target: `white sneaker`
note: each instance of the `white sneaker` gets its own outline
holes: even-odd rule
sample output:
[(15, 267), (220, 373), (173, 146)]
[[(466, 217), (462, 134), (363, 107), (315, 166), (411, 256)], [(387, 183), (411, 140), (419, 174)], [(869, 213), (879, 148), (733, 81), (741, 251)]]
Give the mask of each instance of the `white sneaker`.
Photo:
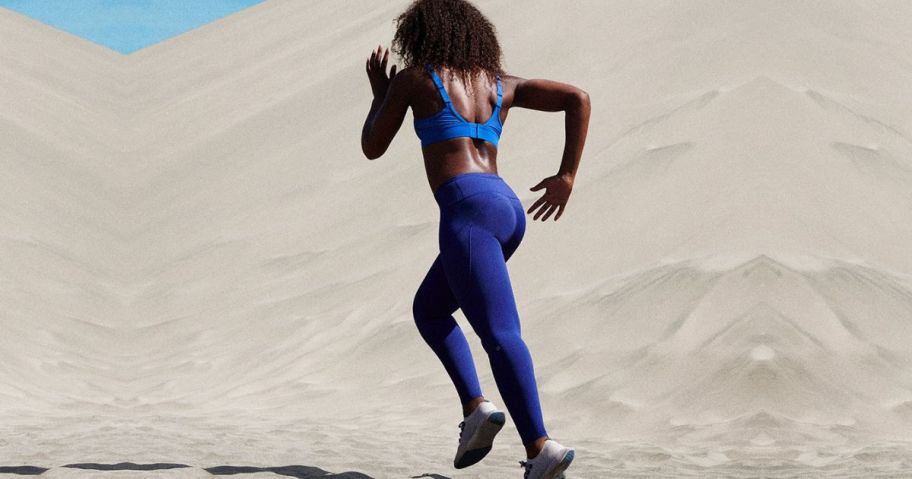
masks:
[(459, 443), (454, 461), (454, 467), (458, 469), (465, 468), (478, 462), (488, 454), (492, 447), (493, 439), (505, 423), (505, 414), (501, 412), (489, 401), (485, 400), (467, 417), (458, 425), (461, 429)]
[(543, 448), (539, 454), (533, 458), (526, 461), (520, 461), (520, 464), (526, 469), (523, 479), (554, 479), (563, 477), (563, 473), (574, 459), (575, 453), (573, 449), (563, 446), (552, 439), (547, 439), (544, 444)]

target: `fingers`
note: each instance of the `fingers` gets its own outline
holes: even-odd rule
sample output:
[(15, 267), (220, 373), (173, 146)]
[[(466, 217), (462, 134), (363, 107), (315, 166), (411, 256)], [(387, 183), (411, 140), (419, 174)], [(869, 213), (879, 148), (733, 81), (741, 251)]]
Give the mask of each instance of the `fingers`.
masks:
[[(552, 213), (553, 213), (558, 209), (559, 205), (555, 204), (552, 204), (545, 214), (542, 220), (545, 221), (550, 217)], [(555, 219), (556, 221), (556, 216)]]
[(541, 215), (546, 211), (547, 211), (549, 204), (544, 204), (546, 205), (541, 206), (535, 214), (533, 218), (533, 220), (538, 220)]
[[(383, 45), (378, 45), (376, 49), (372, 51), (372, 52), (366, 63), (366, 70), (368, 74), (376, 72), (381, 72), (385, 75), (386, 70), (388, 63), (390, 50), (381, 46)], [(389, 77), (392, 78), (396, 72), (396, 65), (393, 65)]]
[(542, 216), (542, 221), (545, 221), (551, 214), (557, 205), (553, 204), (549, 204), (546, 206), (541, 208), (538, 212), (533, 219), (538, 221), (539, 216), (543, 213), (545, 213), (543, 217)]
[(563, 212), (566, 204), (547, 202), (544, 197), (537, 199), (526, 212), (530, 214), (537, 209), (538, 210), (533, 217), (533, 220), (537, 220), (541, 217), (542, 221), (546, 221), (556, 210), (557, 214), (553, 217), (555, 221), (559, 219)]
[(533, 220), (538, 220), (540, 216), (548, 210), (552, 205), (552, 204), (546, 201), (544, 197), (540, 198), (529, 208), (528, 213), (530, 213), (536, 209), (538, 209), (533, 218)]
[(369, 71), (377, 67), (379, 63), (380, 56), (382, 48), (379, 44), (376, 49), (372, 51), (370, 56), (368, 62)]
[(543, 196), (537, 200), (531, 205), (527, 211), (527, 213), (531, 213), (534, 210), (545, 201), (545, 197)]

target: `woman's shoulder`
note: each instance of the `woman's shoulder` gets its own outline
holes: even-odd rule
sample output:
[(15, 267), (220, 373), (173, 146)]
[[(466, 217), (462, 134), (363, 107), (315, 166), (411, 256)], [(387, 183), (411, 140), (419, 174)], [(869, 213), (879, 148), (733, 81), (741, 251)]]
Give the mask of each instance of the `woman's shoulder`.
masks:
[(414, 78), (423, 76), (427, 76), (426, 69), (422, 66), (417, 65), (414, 65), (404, 68), (396, 74), (404, 74)]
[(505, 72), (503, 72), (501, 76), (502, 81), (505, 83), (509, 82), (511, 84), (521, 83), (527, 79)]
[(403, 77), (399, 79), (411, 89), (415, 88), (424, 83), (432, 81), (422, 66), (409, 66), (396, 73), (396, 77)]

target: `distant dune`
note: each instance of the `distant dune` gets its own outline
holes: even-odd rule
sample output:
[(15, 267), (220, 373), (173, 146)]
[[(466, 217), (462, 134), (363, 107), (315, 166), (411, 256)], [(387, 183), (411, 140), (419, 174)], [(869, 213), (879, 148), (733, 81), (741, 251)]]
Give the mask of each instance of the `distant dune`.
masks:
[[(386, 155), (371, 163), (360, 153), (360, 132), (371, 98), (363, 63), (377, 43), (390, 44), (395, 16), (410, 2), (270, 0), (126, 56), (0, 7), (0, 465), (48, 468), (47, 477), (102, 477), (60, 466), (83, 463), (175, 463), (188, 468), (156, 469), (148, 477), (209, 477), (204, 467), (297, 468), (294, 475), (333, 471), (340, 477), (519, 478), (524, 452), (511, 419), (484, 463), (462, 471), (451, 468), (461, 416), (455, 389), (412, 323), (412, 295), (437, 253), (438, 217), (409, 115)], [(476, 1), (498, 28), (509, 74), (569, 82), (589, 92), (593, 104), (590, 131), (573, 194), (560, 221), (529, 222), (524, 242), (508, 263), (526, 340), (533, 354), (547, 429), (554, 438), (578, 450), (569, 478), (912, 477), (912, 70), (912, 4), (900, 1), (767, 2), (677, 1)], [(500, 145), (499, 172), (527, 207), (542, 194), (528, 189), (557, 170), (563, 146), (563, 115), (512, 109)], [(502, 405), (480, 342), (459, 311), (456, 316), (470, 340), (486, 397)], [(231, 470), (266, 477), (279, 471)]]

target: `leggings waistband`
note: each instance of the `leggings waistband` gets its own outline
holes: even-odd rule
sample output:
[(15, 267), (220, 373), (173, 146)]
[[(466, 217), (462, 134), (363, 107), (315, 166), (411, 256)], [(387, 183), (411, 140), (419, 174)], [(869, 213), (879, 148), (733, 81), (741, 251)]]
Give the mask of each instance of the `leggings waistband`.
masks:
[(478, 193), (491, 191), (498, 192), (506, 196), (518, 199), (516, 195), (505, 181), (495, 173), (481, 172), (470, 172), (459, 174), (444, 181), (434, 192), (434, 197), (441, 208), (451, 205), (465, 198)]

